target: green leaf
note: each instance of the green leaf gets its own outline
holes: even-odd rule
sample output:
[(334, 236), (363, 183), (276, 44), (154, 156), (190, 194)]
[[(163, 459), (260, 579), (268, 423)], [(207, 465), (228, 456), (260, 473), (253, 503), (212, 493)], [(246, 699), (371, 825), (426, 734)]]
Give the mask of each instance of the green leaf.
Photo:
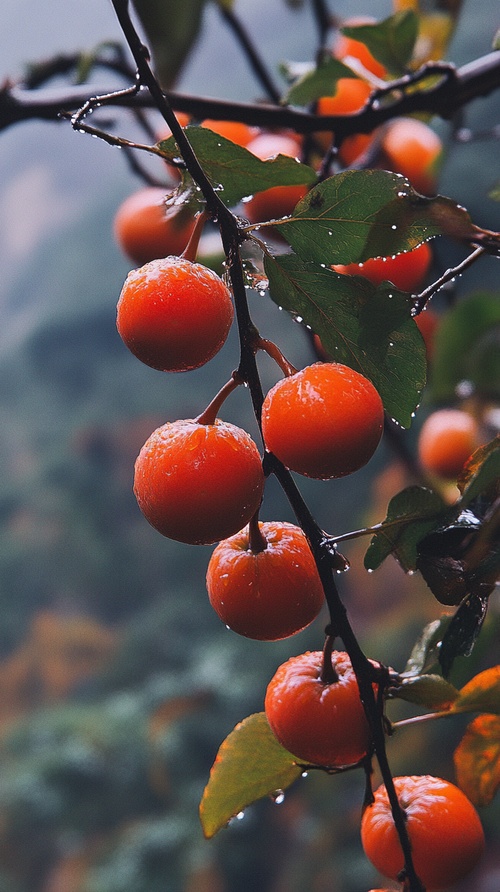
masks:
[(500, 397), (500, 297), (499, 293), (477, 292), (463, 299), (443, 317), (435, 336), (433, 362), (433, 372), (430, 390), (431, 399), (435, 402), (446, 401), (454, 398), (457, 386), (462, 382), (468, 382), (482, 393), (495, 399)]
[(459, 696), (458, 690), (442, 676), (434, 674), (426, 674), (418, 676), (405, 678), (399, 686), (391, 690), (391, 696), (434, 710), (443, 710), (449, 708)]
[(296, 764), (295, 758), (280, 745), (269, 727), (264, 713), (258, 713), (250, 716), (236, 726), (220, 747), (200, 804), (200, 817), (205, 837), (210, 838), (246, 807), (261, 798), (286, 789), (301, 775), (302, 768)]
[(308, 71), (295, 81), (282, 101), (286, 104), (305, 106), (321, 97), (334, 95), (336, 91), (336, 83), (341, 78), (356, 78), (357, 76), (354, 72), (340, 61), (331, 57), (317, 67)]
[(411, 59), (418, 34), (419, 22), (418, 17), (411, 9), (397, 13), (377, 24), (366, 24), (341, 28), (341, 33), (360, 41), (366, 45), (374, 57), (392, 73), (399, 75), (404, 73)]
[(387, 516), (380, 531), (375, 534), (366, 553), (364, 561), (366, 569), (376, 569), (391, 553), (406, 572), (416, 569), (418, 553), (417, 548), (419, 541), (429, 532), (439, 526), (448, 509), (438, 494), (432, 490), (418, 486), (411, 486), (394, 496), (389, 503)]
[(421, 634), (417, 640), (413, 648), (402, 675), (406, 677), (422, 675), (424, 669), (428, 669), (437, 663), (437, 657), (436, 650), (450, 622), (450, 617), (444, 614), (440, 619), (433, 621), (425, 626)]
[(289, 254), (276, 257), (265, 256), (265, 268), (273, 301), (301, 319), (318, 334), (326, 351), (334, 361), (341, 362), (359, 371), (372, 381), (380, 394), (387, 412), (403, 426), (409, 426), (425, 380), (426, 367), (425, 348), (410, 313), (409, 296), (383, 285), (376, 289), (372, 284), (359, 277), (344, 276), (317, 264), (304, 262), (296, 256)]
[(345, 264), (364, 261), (372, 257), (387, 256), (414, 248), (425, 240), (444, 233), (460, 238), (471, 236), (472, 224), (466, 211), (444, 197), (428, 198), (418, 195), (402, 175), (380, 170), (349, 170), (340, 173), (316, 185), (296, 206), (293, 215), (273, 224), (302, 259), (325, 264)]
[[(189, 126), (184, 130), (199, 161), (211, 183), (227, 206), (233, 206), (245, 197), (277, 185), (309, 185), (316, 181), (317, 177), (313, 169), (291, 157), (280, 155), (268, 161), (262, 161), (246, 149), (204, 127)], [(165, 157), (172, 160), (179, 156), (179, 150), (172, 136), (171, 137), (160, 142), (158, 146)]]
[(171, 88), (178, 76), (199, 33), (202, 14), (206, 0), (183, 0), (183, 3), (169, 3), (164, 0), (134, 0), (134, 6), (145, 32), (148, 44), (152, 52), (154, 69), (164, 90)]
[(460, 691), (458, 696), (453, 705), (453, 711), (459, 712), (466, 711), (476, 711), (500, 715), (500, 666), (497, 665), (480, 673), (470, 680)]

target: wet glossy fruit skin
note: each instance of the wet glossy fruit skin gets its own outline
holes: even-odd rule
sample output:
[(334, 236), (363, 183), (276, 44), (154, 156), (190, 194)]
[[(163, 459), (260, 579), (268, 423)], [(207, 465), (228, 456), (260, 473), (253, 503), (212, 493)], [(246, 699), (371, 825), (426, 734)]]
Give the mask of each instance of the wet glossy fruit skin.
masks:
[(211, 359), (221, 348), (225, 342), (234, 317), (234, 310), (229, 289), (215, 272), (204, 266), (176, 256), (155, 260), (130, 272), (125, 282), (117, 306), (117, 329), (123, 341), (135, 356), (150, 367), (163, 371), (181, 372), (200, 367)]
[[(442, 779), (426, 775), (394, 778), (394, 782), (400, 804), (406, 815), (406, 825), (411, 844), (415, 870), (428, 891), (446, 889), (467, 875), (475, 867), (484, 850), (484, 834), (479, 817), (474, 807), (462, 791), (452, 784)], [(403, 855), (394, 825), (385, 787), (376, 790), (374, 803), (364, 810), (361, 827), (361, 839), (365, 853), (369, 859), (382, 874), (393, 879), (397, 878), (404, 865)]]
[[(330, 115), (350, 115), (360, 110), (365, 104), (372, 91), (372, 87), (361, 79), (341, 78), (337, 82), (335, 95), (322, 97), (318, 100), (316, 109), (317, 113), (323, 116)], [(341, 161), (346, 165), (352, 164), (367, 148), (373, 138), (368, 134), (355, 134), (345, 138), (340, 146), (339, 155)], [(332, 140), (332, 134), (327, 132), (319, 132), (314, 134), (316, 140), (324, 151), (328, 149)]]
[(437, 172), (441, 158), (443, 147), (440, 137), (426, 124), (418, 119), (406, 118), (400, 118), (391, 122), (387, 127), (381, 139), (381, 147), (383, 156), (383, 166), (408, 178), (415, 190), (425, 195), (435, 195), (437, 186)]
[(156, 430), (144, 444), (135, 463), (134, 492), (141, 511), (152, 526), (166, 537), (189, 544), (211, 544), (232, 535), (244, 527), (259, 507), (264, 487), (264, 478), (260, 456), (256, 444), (246, 432), (232, 424), (217, 419), (214, 424), (205, 424), (189, 419), (167, 423)]
[(361, 276), (377, 286), (384, 281), (390, 281), (398, 289), (414, 293), (420, 288), (428, 273), (432, 260), (432, 252), (429, 243), (425, 242), (410, 251), (383, 258), (371, 258), (362, 263), (354, 263), (346, 265), (335, 265), (332, 269), (343, 274)]
[(152, 260), (170, 255), (179, 255), (184, 251), (194, 226), (194, 218), (190, 212), (186, 212), (186, 208), (175, 205), (166, 205), (165, 189), (153, 187), (146, 187), (128, 196), (118, 209), (114, 221), (114, 233), (117, 242), (125, 254), (137, 265), (142, 265)]
[(348, 655), (343, 652), (332, 652), (332, 662), (339, 680), (326, 685), (321, 679), (323, 655), (320, 650), (293, 657), (280, 666), (268, 685), (265, 698), (265, 711), (270, 727), (279, 741), (286, 749), (303, 762), (337, 767), (354, 764), (365, 756), (370, 746), (370, 730), (360, 698), (357, 683)]
[(479, 445), (479, 429), (476, 420), (467, 412), (457, 409), (442, 409), (433, 413), (426, 419), (421, 428), (418, 440), (418, 454), (421, 465), (427, 472), (451, 480), (456, 479), (471, 454)]
[(324, 592), (312, 554), (305, 536), (299, 527), (287, 522), (265, 522), (258, 525), (268, 545), (263, 551), (250, 551), (248, 527), (218, 544), (210, 560), (207, 573), (207, 586), (210, 602), (222, 621), (234, 631), (248, 638), (271, 641), (286, 638), (302, 630), (316, 618), (324, 602)]
[[(277, 219), (291, 214), (296, 204), (308, 192), (308, 187), (304, 185), (292, 185), (290, 186), (277, 186), (254, 194), (251, 199), (244, 204), (244, 214), (252, 223)], [(292, 135), (276, 133), (266, 133), (262, 132), (245, 147), (255, 155), (262, 160), (268, 160), (280, 154), (291, 157), (299, 158), (301, 149), (300, 141)]]
[(317, 362), (291, 376), (281, 379), (266, 395), (262, 411), (262, 430), (266, 448), (277, 456), (287, 468), (309, 477), (323, 479), (342, 477), (363, 467), (373, 455), (382, 435), (384, 416), (382, 400), (372, 383), (358, 372), (340, 363)]

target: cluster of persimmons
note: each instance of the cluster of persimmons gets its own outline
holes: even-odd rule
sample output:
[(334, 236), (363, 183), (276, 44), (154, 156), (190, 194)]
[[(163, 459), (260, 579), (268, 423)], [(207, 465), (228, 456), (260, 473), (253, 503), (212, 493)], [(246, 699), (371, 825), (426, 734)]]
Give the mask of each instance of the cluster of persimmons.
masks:
[[(265, 641), (281, 640), (305, 628), (317, 617), (325, 601), (319, 572), (303, 530), (289, 522), (259, 522), (258, 514), (266, 483), (259, 447), (246, 431), (218, 417), (225, 396), (240, 383), (235, 377), (198, 417), (167, 422), (152, 433), (142, 448), (135, 464), (134, 492), (143, 515), (164, 536), (189, 544), (215, 544), (206, 577), (210, 603), (227, 627), (244, 636)], [(122, 339), (135, 356), (150, 367), (165, 372), (185, 372), (205, 365), (224, 345), (234, 318), (232, 294), (224, 280), (185, 251), (196, 224), (189, 208), (166, 201), (163, 188), (147, 187), (130, 196), (118, 210), (114, 226), (118, 242), (137, 267), (128, 274), (117, 307), (117, 327)], [(300, 370), (282, 367), (283, 377), (265, 394), (260, 422), (264, 447), (294, 473), (321, 480), (344, 477), (363, 467), (374, 455), (383, 434), (384, 410), (381, 398), (371, 381), (348, 366), (331, 361), (316, 338), (318, 361)], [(339, 768), (360, 763), (370, 754), (371, 733), (350, 659), (345, 652), (331, 651), (325, 674), (325, 653), (319, 650), (291, 658), (279, 668), (267, 687), (265, 711), (269, 725), (279, 742), (302, 763)], [(395, 787), (404, 813), (417, 874), (427, 889), (440, 889), (469, 873), (483, 851), (484, 839), (478, 815), (466, 796), (451, 783), (429, 776), (395, 778)], [(391, 121), (380, 133), (350, 136), (340, 145), (341, 164), (352, 165), (376, 145), (376, 164), (405, 175), (421, 194), (433, 194), (441, 141), (425, 122), (408, 118)], [(477, 424), (466, 411), (451, 409), (433, 413), (422, 427), (418, 454), (424, 471), (448, 479), (455, 478), (478, 442)], [(361, 832), (364, 851), (381, 873), (395, 880), (402, 874), (404, 859), (385, 787), (381, 787), (363, 813)], [(376, 284), (389, 280), (399, 289), (416, 294), (429, 273), (433, 255), (427, 242), (412, 251), (334, 269), (342, 274), (361, 276)], [(302, 157), (305, 142), (292, 132), (262, 132), (243, 123), (207, 120), (200, 123), (265, 160), (279, 154)], [(243, 206), (243, 214), (253, 223), (287, 216), (307, 190), (305, 186), (277, 186), (253, 195)], [(340, 79), (335, 95), (318, 100), (317, 114), (349, 114), (362, 108), (372, 87), (365, 79)], [(339, 58), (354, 57), (377, 79), (385, 72), (361, 43), (342, 37), (334, 49)], [(430, 355), (437, 318), (429, 309), (416, 318)], [(329, 147), (322, 132), (310, 139), (311, 155)]]

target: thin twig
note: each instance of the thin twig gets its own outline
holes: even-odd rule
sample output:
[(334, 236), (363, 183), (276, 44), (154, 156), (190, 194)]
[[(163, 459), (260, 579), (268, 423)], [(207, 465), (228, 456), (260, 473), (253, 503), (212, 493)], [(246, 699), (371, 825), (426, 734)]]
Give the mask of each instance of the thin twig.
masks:
[(486, 253), (486, 249), (482, 247), (478, 247), (459, 264), (452, 268), (447, 269), (442, 276), (419, 294), (416, 299), (413, 306), (412, 315), (416, 316), (422, 312), (430, 298), (442, 288), (446, 284), (454, 280)]
[(280, 103), (281, 97), (281, 92), (274, 83), (269, 73), (254, 44), (240, 19), (236, 15), (233, 8), (223, 4), (219, 4), (219, 10), (222, 16), (235, 35), (245, 53), (248, 60), (253, 71), (269, 99), (278, 104)]

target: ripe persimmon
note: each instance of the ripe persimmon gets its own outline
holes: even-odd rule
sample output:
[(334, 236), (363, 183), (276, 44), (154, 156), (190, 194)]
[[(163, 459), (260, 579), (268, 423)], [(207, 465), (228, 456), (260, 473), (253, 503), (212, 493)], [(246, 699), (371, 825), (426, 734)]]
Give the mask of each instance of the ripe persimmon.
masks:
[(246, 147), (252, 141), (256, 138), (259, 132), (258, 128), (252, 127), (243, 122), (224, 120), (206, 119), (202, 121), (201, 126), (207, 128), (240, 146)]
[[(376, 77), (382, 79), (388, 74), (383, 64), (376, 59), (365, 44), (361, 41), (346, 35), (339, 31), (336, 35), (332, 51), (333, 56), (348, 65), (350, 59), (357, 61), (368, 71), (372, 73)], [(371, 17), (366, 17), (360, 16), (347, 19), (342, 23), (342, 27), (351, 27), (376, 24), (376, 20)]]
[(426, 309), (414, 317), (415, 321), (424, 341), (426, 348), (427, 358), (432, 361), (434, 350), (434, 341), (439, 322), (439, 315), (431, 309)]
[(450, 408), (438, 410), (429, 415), (422, 425), (418, 439), (418, 454), (421, 465), (427, 472), (452, 480), (458, 476), (468, 458), (479, 445), (479, 425), (472, 415), (464, 410)]
[(370, 729), (360, 697), (356, 678), (348, 655), (344, 652), (333, 652), (331, 656), (333, 670), (338, 680), (331, 682), (323, 681), (323, 654), (320, 650), (295, 656), (280, 666), (268, 685), (265, 698), (265, 711), (268, 722), (275, 736), (284, 747), (301, 761), (333, 767), (355, 764), (367, 754), (370, 746)]
[(211, 424), (204, 424), (193, 418), (166, 423), (153, 432), (142, 448), (135, 463), (134, 492), (141, 511), (152, 526), (168, 538), (191, 544), (211, 544), (232, 535), (244, 527), (259, 508), (264, 486), (264, 478), (261, 459), (256, 445), (248, 433), (232, 424), (217, 419)]
[(206, 580), (210, 603), (221, 619), (229, 628), (243, 636), (259, 640), (279, 640), (290, 636), (302, 630), (316, 618), (324, 602), (324, 592), (314, 559), (303, 531), (293, 524), (284, 522), (259, 522), (258, 536), (252, 534), (248, 527), (220, 543), (215, 549), (209, 563)]
[[(349, 115), (359, 111), (365, 104), (372, 91), (372, 87), (365, 81), (355, 78), (342, 78), (337, 81), (335, 94), (331, 96), (325, 96), (318, 99), (316, 110), (317, 114), (324, 116), (331, 115)], [(373, 138), (368, 134), (353, 134), (342, 141), (339, 151), (339, 157), (345, 165), (352, 164), (367, 148)], [(314, 134), (315, 139), (325, 152), (328, 148), (332, 140), (332, 134), (327, 132), (318, 132)]]
[(117, 327), (121, 338), (134, 355), (147, 365), (158, 370), (179, 372), (197, 368), (209, 361), (219, 350), (226, 340), (234, 315), (234, 311), (229, 289), (215, 272), (205, 266), (177, 256), (154, 260), (129, 273), (123, 286), (117, 306)]
[(192, 211), (185, 206), (167, 202), (168, 196), (161, 187), (144, 187), (127, 197), (117, 210), (114, 220), (114, 232), (117, 243), (128, 257), (137, 265), (142, 265), (152, 260), (171, 255), (179, 255), (184, 251), (195, 224)]
[(384, 411), (380, 395), (372, 383), (360, 373), (340, 363), (318, 362), (280, 380), (266, 395), (262, 410), (262, 431), (266, 448), (277, 456), (287, 468), (312, 478), (327, 479), (345, 476), (364, 466), (372, 456), (378, 445), (383, 431)]
[[(440, 890), (449, 887), (470, 873), (481, 857), (484, 847), (484, 832), (476, 809), (460, 789), (448, 781), (430, 775), (398, 777), (393, 780), (399, 802), (405, 816), (406, 827), (411, 844), (414, 867), (424, 886), (429, 890)], [(361, 840), (366, 855), (380, 873), (393, 879), (397, 879), (404, 867), (404, 857), (394, 823), (386, 789), (383, 785), (374, 793), (374, 801), (365, 808), (361, 825)]]
[(353, 263), (346, 265), (334, 265), (333, 269), (342, 274), (362, 276), (377, 286), (384, 281), (390, 281), (396, 288), (413, 293), (421, 286), (429, 270), (432, 260), (432, 252), (428, 242), (424, 242), (412, 250), (387, 257), (371, 258), (361, 263)]
[[(245, 204), (245, 214), (252, 223), (280, 218), (291, 214), (296, 204), (308, 192), (308, 186), (300, 184), (301, 185), (275, 186), (260, 192), (256, 192)], [(268, 160), (280, 154), (297, 158), (300, 154), (301, 145), (299, 138), (291, 134), (262, 132), (246, 145), (247, 149), (262, 160)]]
[(390, 122), (381, 136), (382, 164), (386, 165), (388, 169), (404, 175), (410, 182), (416, 191), (426, 195), (435, 195), (437, 182), (437, 174), (442, 156), (443, 148), (442, 142), (437, 133), (423, 121), (413, 118), (400, 117)]

